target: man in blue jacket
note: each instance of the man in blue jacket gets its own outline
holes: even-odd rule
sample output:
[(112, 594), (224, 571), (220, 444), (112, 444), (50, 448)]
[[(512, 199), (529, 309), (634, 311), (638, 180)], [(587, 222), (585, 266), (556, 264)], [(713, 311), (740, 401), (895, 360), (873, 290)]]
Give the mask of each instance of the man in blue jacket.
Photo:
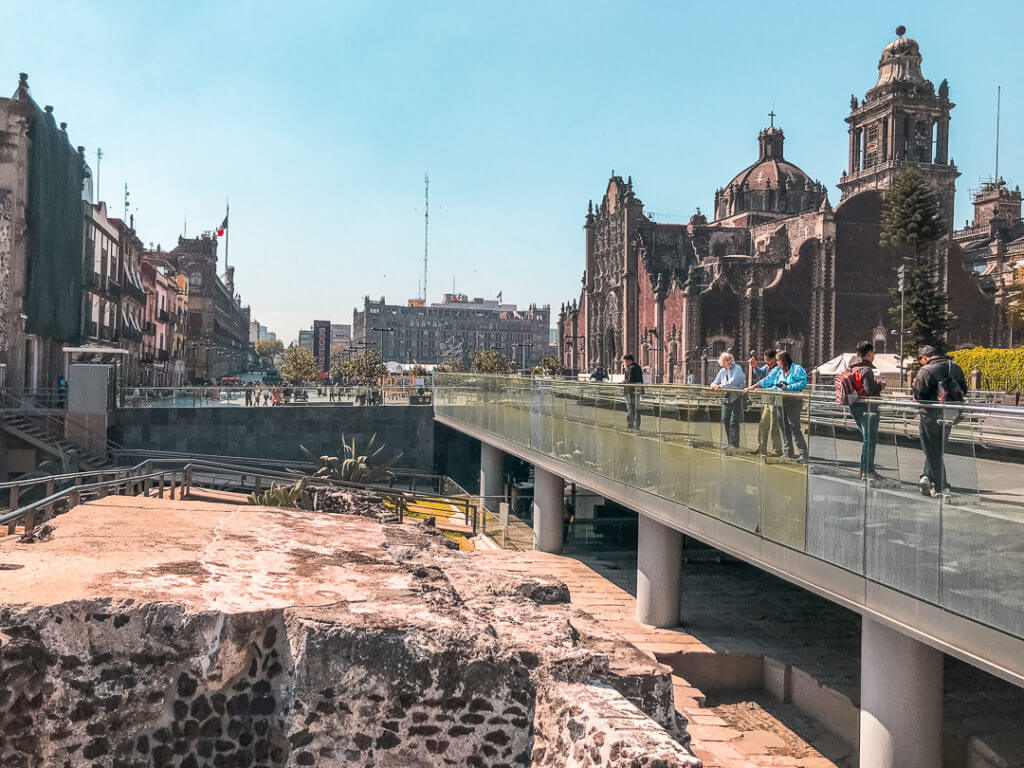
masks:
[[(801, 430), (801, 417), (804, 405), (803, 397), (783, 397), (781, 406), (783, 434), (785, 442), (785, 455), (791, 459), (796, 452), (796, 460), (800, 462), (806, 461), (807, 445)], [(803, 391), (807, 385), (807, 375), (803, 367), (794, 363), (788, 351), (780, 351), (777, 356), (779, 372), (774, 383), (774, 388), (785, 393), (794, 393)]]

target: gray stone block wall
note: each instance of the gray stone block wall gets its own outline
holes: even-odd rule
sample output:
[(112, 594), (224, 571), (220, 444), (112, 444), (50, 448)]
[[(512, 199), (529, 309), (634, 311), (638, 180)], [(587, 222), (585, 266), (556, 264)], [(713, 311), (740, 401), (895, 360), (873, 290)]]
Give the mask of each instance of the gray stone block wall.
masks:
[(432, 406), (388, 406), (375, 407), (165, 408), (126, 408), (111, 415), (110, 439), (132, 449), (290, 460), (301, 459), (300, 443), (316, 454), (335, 453), (339, 448), (342, 434), (357, 441), (357, 447), (365, 446), (373, 433), (387, 444), (387, 456), (400, 450), (405, 452), (398, 466), (429, 471), (434, 469), (434, 427)]

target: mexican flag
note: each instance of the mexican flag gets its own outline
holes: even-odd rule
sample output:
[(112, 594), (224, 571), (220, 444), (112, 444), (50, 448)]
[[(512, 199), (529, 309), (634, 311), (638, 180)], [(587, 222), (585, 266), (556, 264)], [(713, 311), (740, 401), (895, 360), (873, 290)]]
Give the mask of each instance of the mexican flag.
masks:
[(224, 236), (227, 230), (228, 226), (228, 216), (227, 213), (220, 227), (217, 230), (217, 236), (219, 237)]

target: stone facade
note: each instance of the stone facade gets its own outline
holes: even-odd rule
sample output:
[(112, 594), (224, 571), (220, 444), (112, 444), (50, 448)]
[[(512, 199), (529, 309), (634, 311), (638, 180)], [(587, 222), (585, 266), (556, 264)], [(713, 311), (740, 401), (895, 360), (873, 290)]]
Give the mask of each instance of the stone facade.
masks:
[[(711, 221), (698, 210), (686, 225), (660, 223), (647, 216), (631, 179), (612, 174), (600, 203), (589, 205), (586, 217), (586, 262), (581, 296), (563, 307), (559, 317), (559, 353), (565, 366), (580, 369), (602, 363), (610, 370), (620, 370), (622, 354), (632, 353), (654, 381), (680, 383), (692, 374), (699, 383), (714, 375), (718, 353), (730, 349), (742, 362), (754, 351), (770, 347), (789, 350), (795, 359), (812, 368), (864, 339), (873, 340), (880, 351), (897, 351), (890, 313), (899, 255), (879, 245), (880, 213), (885, 191), (902, 168), (915, 167), (935, 186), (951, 219), (957, 169), (948, 156), (949, 90), (945, 80), (937, 90), (921, 73), (920, 48), (899, 29), (899, 37), (882, 52), (878, 81), (862, 101), (851, 99), (849, 167), (840, 180), (841, 202), (834, 211), (822, 186), (785, 157), (783, 131), (773, 123), (758, 134), (758, 159), (715, 193), (715, 219)], [(943, 278), (952, 308), (960, 320), (950, 346), (989, 344), (998, 338), (992, 298), (964, 267), (960, 250), (950, 238), (944, 249)]]
[(420, 301), (410, 301), (408, 305), (388, 305), (383, 297), (377, 302), (365, 296), (363, 311), (355, 310), (352, 327), (353, 346), (379, 348), (381, 340), (380, 328), (385, 328), (385, 360), (403, 363), (435, 364), (457, 358), (468, 364), (470, 351), (495, 349), (521, 364), (524, 358), (528, 366), (536, 365), (549, 351), (550, 307), (532, 304), (525, 310), (518, 310), (516, 305), (480, 299), (469, 300), (465, 295), (446, 294), (444, 302), (427, 306)]
[(250, 361), (249, 342), (250, 308), (242, 305), (241, 298), (234, 290), (234, 267), (228, 267), (223, 281), (217, 270), (217, 239), (208, 233), (196, 238), (179, 237), (177, 246), (171, 251), (150, 251), (143, 255), (145, 260), (165, 267), (171, 276), (183, 275), (188, 281), (188, 301), (185, 340), (185, 379), (189, 382), (219, 380), (222, 376), (235, 375), (248, 370)]

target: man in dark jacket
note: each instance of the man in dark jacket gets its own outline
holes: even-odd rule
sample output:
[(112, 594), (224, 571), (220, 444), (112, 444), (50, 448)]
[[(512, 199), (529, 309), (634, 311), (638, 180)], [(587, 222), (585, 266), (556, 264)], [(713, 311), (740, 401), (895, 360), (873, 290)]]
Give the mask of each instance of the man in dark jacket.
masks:
[(870, 400), (879, 396), (885, 386), (884, 382), (878, 382), (875, 377), (875, 368), (873, 361), (875, 354), (873, 344), (868, 341), (862, 341), (857, 346), (857, 359), (852, 362), (849, 367), (856, 375), (855, 389), (858, 398), (850, 404), (850, 411), (861, 434), (862, 444), (860, 463), (860, 479), (877, 479), (874, 463), (880, 417), (877, 405)]
[(627, 413), (627, 428), (639, 430), (641, 417), (640, 404), (642, 389), (639, 385), (643, 384), (643, 370), (635, 361), (631, 353), (623, 356), (623, 362), (625, 366), (625, 394)]
[(919, 424), (920, 438), (925, 461), (919, 484), (923, 495), (937, 496), (949, 492), (943, 456), (944, 448), (957, 414), (952, 418), (946, 418), (941, 407), (935, 404), (942, 402), (961, 404), (969, 388), (962, 369), (948, 357), (939, 354), (933, 346), (925, 345), (918, 350), (918, 358), (921, 366), (914, 381), (912, 391), (915, 400), (925, 405), (920, 409)]

